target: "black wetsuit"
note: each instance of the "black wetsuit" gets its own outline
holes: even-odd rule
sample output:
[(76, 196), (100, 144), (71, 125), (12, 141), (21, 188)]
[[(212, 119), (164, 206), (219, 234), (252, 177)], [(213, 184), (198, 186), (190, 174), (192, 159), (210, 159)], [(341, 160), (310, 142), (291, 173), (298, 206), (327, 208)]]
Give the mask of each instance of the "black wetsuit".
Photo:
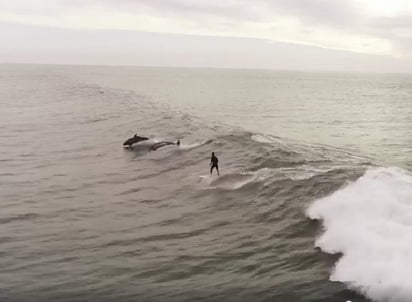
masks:
[(214, 155), (212, 155), (211, 160), (211, 165), (210, 174), (212, 174), (213, 168), (216, 168), (217, 172), (218, 176), (219, 175), (218, 160), (218, 158)]

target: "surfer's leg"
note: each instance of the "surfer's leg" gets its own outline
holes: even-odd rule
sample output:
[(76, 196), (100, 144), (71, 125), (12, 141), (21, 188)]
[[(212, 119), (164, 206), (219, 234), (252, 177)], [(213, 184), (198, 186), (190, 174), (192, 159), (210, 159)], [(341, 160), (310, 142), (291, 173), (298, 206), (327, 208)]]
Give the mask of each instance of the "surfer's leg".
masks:
[(219, 169), (217, 165), (216, 167), (217, 175), (220, 176), (219, 171)]
[(213, 171), (214, 166), (211, 166), (210, 171), (211, 176)]

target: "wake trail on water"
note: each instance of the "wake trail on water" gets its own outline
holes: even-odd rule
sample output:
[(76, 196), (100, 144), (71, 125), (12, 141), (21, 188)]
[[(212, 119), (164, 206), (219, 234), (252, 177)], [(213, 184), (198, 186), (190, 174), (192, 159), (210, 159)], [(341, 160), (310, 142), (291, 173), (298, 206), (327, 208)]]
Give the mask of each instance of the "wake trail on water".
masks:
[(345, 283), (349, 288), (357, 291), (375, 301), (402, 302), (412, 301), (412, 281), (411, 277), (412, 257), (412, 173), (399, 168), (370, 168), (362, 177), (339, 190), (324, 198), (316, 200), (307, 211), (307, 216), (312, 219), (322, 220), (324, 231), (314, 244), (326, 253), (342, 255), (335, 265), (330, 277), (330, 281), (337, 281)]

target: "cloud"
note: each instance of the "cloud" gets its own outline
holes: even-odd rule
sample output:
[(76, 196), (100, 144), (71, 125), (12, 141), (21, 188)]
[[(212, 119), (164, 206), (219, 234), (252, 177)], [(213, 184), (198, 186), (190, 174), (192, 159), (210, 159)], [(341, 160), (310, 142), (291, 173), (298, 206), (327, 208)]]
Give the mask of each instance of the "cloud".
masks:
[(402, 16), (400, 10), (405, 6), (405, 0), (323, 0), (195, 0), (44, 0), (40, 1), (20, 0), (7, 1), (0, 0), (0, 21), (68, 28), (99, 29), (122, 29), (142, 31), (202, 35), (245, 37), (289, 42), (364, 53), (399, 56), (412, 54), (412, 46), (410, 42), (412, 35), (412, 20), (404, 9)]
[(195, 36), (187, 35), (151, 33), (134, 31), (63, 29), (39, 26), (8, 24), (0, 23), (0, 40), (7, 41), (0, 49), (0, 63), (10, 62), (66, 64), (95, 65), (128, 65), (151, 66), (250, 68), (291, 70), (358, 71), (379, 72), (412, 71), (412, 61), (387, 58), (341, 51), (330, 50), (316, 47), (285, 43), (269, 42), (261, 39)]
[(141, 0), (137, 1), (131, 0), (44, 0), (40, 1), (20, 0), (4, 1), (0, 2), (0, 10), (4, 13), (11, 13), (29, 15), (41, 15), (69, 13), (75, 11), (82, 11), (86, 9), (106, 8), (118, 12), (132, 12), (139, 15), (143, 12), (161, 16), (173, 15), (194, 18), (201, 16), (218, 17), (222, 18), (235, 19), (240, 21), (249, 20), (259, 21), (262, 18), (266, 18), (285, 14), (291, 16), (304, 20), (321, 24), (324, 23), (336, 23), (345, 24), (356, 15), (351, 0), (279, 0), (275, 1), (265, 0), (258, 0), (254, 1), (240, 0), (213, 1), (207, 0)]
[[(128, 0), (120, 0), (116, 1), (108, 0), (98, 1), (98, 3), (104, 3), (114, 9), (133, 10), (136, 12), (143, 9), (147, 9), (154, 13), (162, 15), (167, 15), (184, 16), (190, 18), (197, 18), (202, 16), (215, 17), (234, 19), (241, 21), (267, 21), (274, 17), (287, 16), (296, 18), (306, 23), (316, 24), (343, 25), (353, 24), (354, 20), (360, 17), (357, 12), (357, 8), (353, 4), (352, 0), (279, 0), (275, 1), (263, 0), (248, 1), (244, 0), (211, 1), (199, 0), (195, 1), (191, 0), (142, 0), (138, 1)], [(89, 3), (97, 3), (96, 0), (89, 0)]]
[(268, 2), (273, 8), (275, 12), (294, 16), (304, 23), (307, 23), (320, 25), (343, 26), (351, 25), (360, 18), (360, 16), (352, 1), (348, 0), (336, 0), (332, 1), (328, 0), (279, 0), (272, 2)]

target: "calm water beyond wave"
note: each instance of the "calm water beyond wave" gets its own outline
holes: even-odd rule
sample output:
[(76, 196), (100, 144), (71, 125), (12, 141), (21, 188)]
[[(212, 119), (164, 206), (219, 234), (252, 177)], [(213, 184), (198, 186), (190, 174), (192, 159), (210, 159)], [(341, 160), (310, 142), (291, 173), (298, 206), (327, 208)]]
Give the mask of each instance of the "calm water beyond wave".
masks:
[[(372, 75), (202, 69), (178, 69), (123, 67), (85, 67), (18, 65), (0, 65), (0, 301), (223, 301), (354, 301), (403, 302), (412, 301), (411, 261), (412, 257), (412, 159), (412, 75)], [(219, 157), (221, 176), (209, 176), (209, 157), (213, 150)], [(151, 139), (124, 150), (122, 142), (136, 133)], [(181, 139), (181, 147), (169, 146), (150, 152), (150, 145), (157, 141)]]

